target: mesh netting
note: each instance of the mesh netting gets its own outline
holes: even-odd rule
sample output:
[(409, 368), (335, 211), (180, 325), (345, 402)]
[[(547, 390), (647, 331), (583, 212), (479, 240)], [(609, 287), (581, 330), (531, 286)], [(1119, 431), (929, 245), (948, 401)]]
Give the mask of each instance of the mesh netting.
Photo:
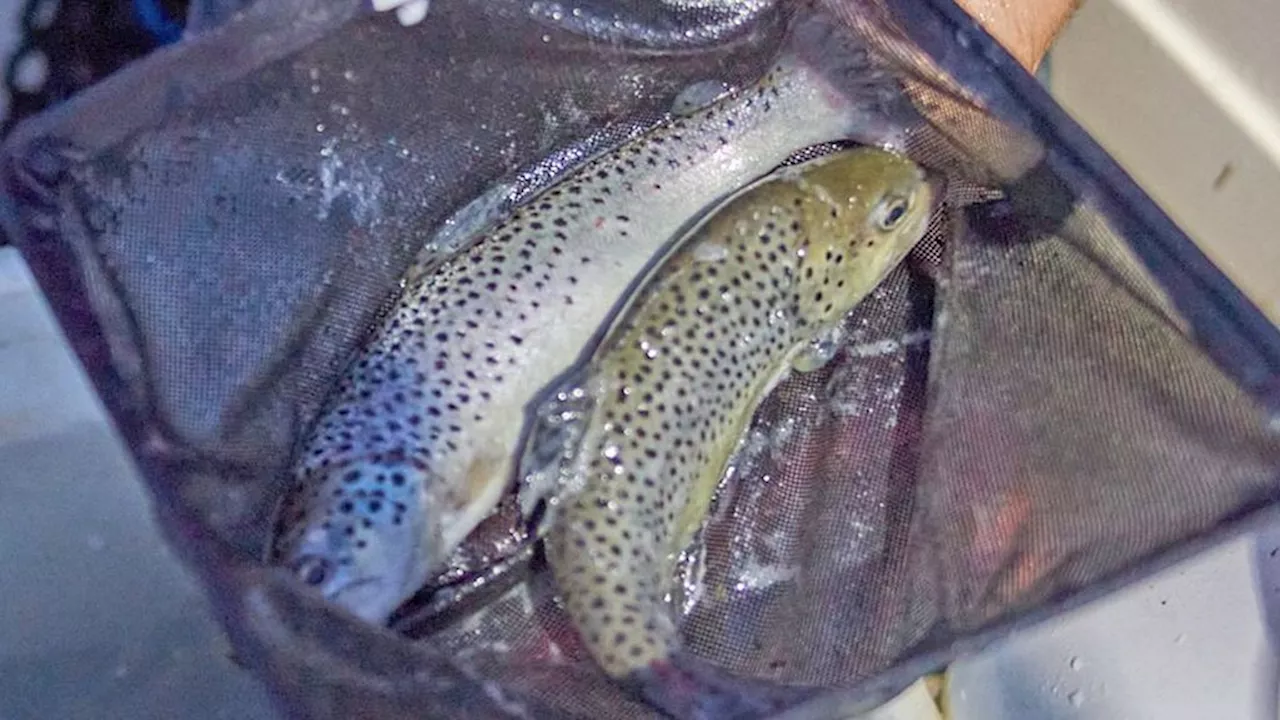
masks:
[[(681, 616), (687, 651), (743, 681), (823, 690), (797, 716), (822, 717), (874, 704), (923, 673), (1021, 623), (1043, 618), (1233, 530), (1276, 500), (1280, 450), (1273, 413), (1280, 404), (1280, 337), (1005, 53), (953, 5), (927, 0), (784, 2), (435, 0), (424, 21), (408, 28), (351, 0), (283, 0), (257, 4), (228, 22), (159, 52), (14, 130), (4, 160), (5, 232), (16, 240), (142, 469), (167, 536), (204, 583), (242, 663), (271, 686), (283, 712), (303, 717), (656, 717), (660, 712), (606, 679), (589, 658), (560, 607), (553, 581), (508, 499), (455, 555), (449, 570), (382, 631), (354, 621), (260, 560), (290, 462), (347, 361), (393, 297), (407, 268), (454, 251), (462, 239), (592, 155), (660, 121), (687, 86), (711, 80), (747, 87), (789, 46), (792, 29), (816, 18), (838, 31), (801, 58), (853, 95), (875, 78), (879, 118), (859, 140), (892, 139), (947, 180), (947, 201), (915, 255), (848, 318), (844, 346), (829, 366), (778, 385), (756, 415), (704, 534), (704, 582)], [(847, 55), (863, 56), (867, 77), (847, 78)]]

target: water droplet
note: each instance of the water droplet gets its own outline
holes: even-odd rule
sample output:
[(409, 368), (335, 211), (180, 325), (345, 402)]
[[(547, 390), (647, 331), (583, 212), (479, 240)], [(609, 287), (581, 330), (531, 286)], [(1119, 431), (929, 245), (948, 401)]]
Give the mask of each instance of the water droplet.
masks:
[(326, 128), (326, 126), (322, 123), (318, 123), (315, 127), (316, 131), (319, 132), (324, 132)]
[(1068, 696), (1068, 701), (1073, 707), (1078, 708), (1082, 706), (1085, 699), (1082, 691), (1077, 690), (1069, 693)]
[(409, 27), (418, 24), (428, 15), (430, 8), (430, 4), (429, 0), (409, 0), (395, 9), (397, 19), (402, 26)]
[(544, 43), (550, 43), (551, 39), (549, 35), (545, 34), (541, 36), (541, 41)]
[(15, 66), (14, 73), (14, 83), (17, 88), (28, 93), (36, 93), (43, 87), (49, 75), (49, 63), (44, 53), (37, 50), (31, 50), (22, 56)]
[(1077, 671), (1081, 670), (1084, 666), (1082, 659), (1077, 656), (1072, 656), (1069, 661), (1069, 666), (1072, 670)]
[(344, 71), (343, 76), (344, 79), (352, 83), (355, 79), (355, 74), (352, 70), (348, 69), (348, 70)]

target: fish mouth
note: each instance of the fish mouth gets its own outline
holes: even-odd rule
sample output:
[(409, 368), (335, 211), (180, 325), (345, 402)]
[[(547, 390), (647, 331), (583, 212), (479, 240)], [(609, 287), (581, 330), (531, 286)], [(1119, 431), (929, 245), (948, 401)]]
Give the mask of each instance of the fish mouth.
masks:
[(379, 590), (386, 584), (383, 579), (375, 577), (363, 577), (351, 581), (327, 594), (327, 599), (367, 622), (383, 623), (395, 608), (384, 608), (385, 602), (379, 602), (384, 593)]

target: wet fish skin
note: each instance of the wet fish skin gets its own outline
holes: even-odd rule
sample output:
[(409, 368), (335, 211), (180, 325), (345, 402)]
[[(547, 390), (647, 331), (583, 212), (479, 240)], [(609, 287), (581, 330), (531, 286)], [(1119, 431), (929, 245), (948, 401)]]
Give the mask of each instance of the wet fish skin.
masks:
[[(308, 439), (279, 510), (270, 561), (288, 566), (332, 601), (368, 621), (381, 624), (444, 564), (452, 550), (490, 513), (509, 486), (527, 403), (577, 358), (637, 275), (690, 218), (723, 196), (766, 173), (803, 147), (845, 137), (882, 143), (891, 140), (875, 100), (864, 101), (850, 82), (865, 82), (869, 98), (884, 92), (858, 57), (821, 73), (788, 53), (760, 82), (698, 111), (686, 113), (593, 160), (529, 201), (457, 256), (414, 278), (339, 384), (333, 399)], [(801, 54), (815, 52), (810, 37)]]
[(582, 489), (564, 499), (546, 541), (547, 556), (568, 611), (594, 658), (611, 677), (630, 680), (673, 657), (679, 637), (666, 599), (674, 590), (675, 561), (707, 514), (711, 498), (738, 439), (761, 399), (787, 372), (815, 370), (830, 358), (829, 341), (845, 315), (881, 282), (923, 235), (933, 203), (933, 189), (921, 170), (905, 157), (878, 149), (860, 148), (825, 156), (781, 172), (730, 200), (688, 235), (641, 285), (633, 302), (620, 315), (574, 384), (588, 395), (590, 406), (579, 442), (564, 468)]

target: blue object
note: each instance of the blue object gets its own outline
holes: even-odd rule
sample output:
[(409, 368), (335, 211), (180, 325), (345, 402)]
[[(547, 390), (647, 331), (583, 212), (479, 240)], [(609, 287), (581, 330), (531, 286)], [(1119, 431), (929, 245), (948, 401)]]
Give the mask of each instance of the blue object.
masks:
[(160, 0), (133, 0), (134, 13), (138, 21), (147, 32), (161, 44), (171, 44), (181, 39), (183, 32), (183, 27), (171, 19), (160, 5)]
[(1052, 51), (1048, 51), (1045, 55), (1036, 73), (1037, 79), (1047, 88), (1051, 88), (1051, 79)]

